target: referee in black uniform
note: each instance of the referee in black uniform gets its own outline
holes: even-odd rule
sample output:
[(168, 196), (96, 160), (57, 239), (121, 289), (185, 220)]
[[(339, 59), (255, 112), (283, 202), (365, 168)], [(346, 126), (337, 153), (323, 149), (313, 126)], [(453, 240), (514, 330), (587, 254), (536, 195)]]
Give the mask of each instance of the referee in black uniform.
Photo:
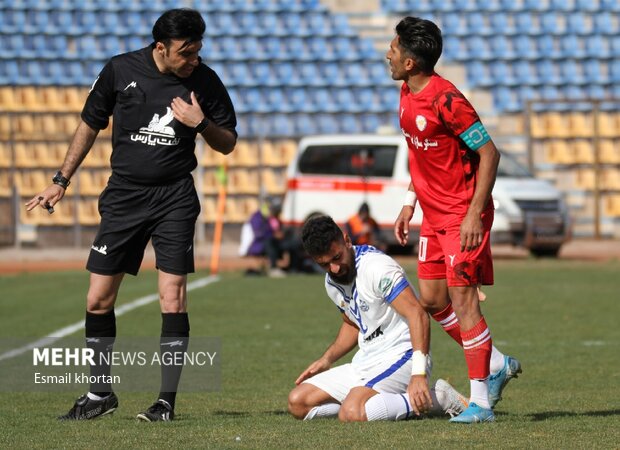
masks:
[[(38, 206), (49, 208), (62, 199), (73, 175), (89, 151), (100, 130), (108, 127), (109, 117), (113, 116), (113, 151), (111, 157), (112, 174), (99, 200), (101, 223), (87, 262), (87, 269), (91, 272), (85, 323), (86, 345), (95, 351), (94, 361), (100, 361), (99, 353), (111, 352), (116, 334), (114, 307), (120, 285), (125, 273), (136, 275), (140, 267), (146, 245), (150, 238), (155, 251), (162, 318), (161, 351), (170, 351), (174, 342), (174, 351), (182, 352), (187, 349), (190, 329), (186, 307), (187, 274), (194, 272), (193, 236), (200, 207), (191, 172), (197, 165), (194, 140), (199, 133), (213, 149), (224, 154), (232, 152), (237, 140), (235, 111), (226, 89), (215, 72), (200, 61), (199, 53), (206, 25), (199, 12), (189, 9), (174, 9), (166, 12), (156, 21), (152, 31), (154, 43), (145, 48), (113, 57), (104, 67), (92, 86), (81, 115), (81, 119), (60, 170), (56, 174), (51, 185), (26, 203), (28, 212)], [(90, 391), (79, 398), (68, 413), (59, 418), (65, 420), (91, 419), (112, 412), (118, 407), (118, 400), (110, 384), (98, 383), (90, 386)], [(146, 421), (168, 421), (174, 418), (175, 397), (182, 366), (162, 366), (161, 391), (156, 402), (136, 417)], [(91, 366), (91, 376), (110, 375), (109, 365)]]

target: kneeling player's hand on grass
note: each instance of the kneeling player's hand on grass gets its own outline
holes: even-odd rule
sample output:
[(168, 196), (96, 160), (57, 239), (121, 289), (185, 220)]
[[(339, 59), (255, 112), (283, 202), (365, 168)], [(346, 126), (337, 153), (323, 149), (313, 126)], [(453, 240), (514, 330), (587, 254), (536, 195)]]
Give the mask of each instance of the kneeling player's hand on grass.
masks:
[(320, 358), (308, 366), (300, 375), (296, 380), (294, 384), (298, 385), (307, 379), (317, 374), (327, 370), (331, 367), (331, 363), (325, 358)]
[(429, 411), (432, 405), (432, 400), (426, 376), (422, 375), (412, 375), (407, 391), (412, 408), (416, 415), (424, 414)]

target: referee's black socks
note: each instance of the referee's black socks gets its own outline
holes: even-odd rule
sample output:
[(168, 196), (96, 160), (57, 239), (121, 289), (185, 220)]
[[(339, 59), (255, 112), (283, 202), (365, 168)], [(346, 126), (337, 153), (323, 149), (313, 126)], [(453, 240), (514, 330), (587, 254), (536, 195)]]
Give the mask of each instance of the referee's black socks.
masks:
[(174, 409), (177, 390), (183, 366), (184, 355), (188, 348), (190, 327), (187, 313), (162, 313), (162, 326), (160, 342), (160, 352), (162, 364), (161, 369), (161, 385), (159, 399), (165, 400)]
[(90, 373), (91, 377), (96, 377), (95, 382), (90, 384), (90, 392), (101, 397), (107, 396), (112, 390), (111, 384), (106, 381), (110, 379), (110, 366), (109, 362), (116, 335), (116, 320), (113, 308), (110, 312), (103, 314), (94, 314), (87, 311), (85, 319), (85, 329), (86, 347), (94, 351), (93, 359), (95, 364), (90, 367)]

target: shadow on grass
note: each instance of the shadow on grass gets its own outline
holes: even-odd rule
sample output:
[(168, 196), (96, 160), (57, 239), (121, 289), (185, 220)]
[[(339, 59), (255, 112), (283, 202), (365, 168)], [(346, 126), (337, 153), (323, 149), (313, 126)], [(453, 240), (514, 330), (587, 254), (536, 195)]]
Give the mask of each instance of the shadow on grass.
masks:
[(237, 418), (238, 417), (246, 417), (250, 416), (250, 413), (246, 411), (232, 411), (216, 410), (218, 411), (214, 411), (213, 415), (218, 416)]
[(609, 410), (587, 411), (584, 412), (564, 411), (552, 411), (530, 414), (529, 416), (532, 421), (542, 421), (550, 419), (565, 417), (576, 417), (580, 416), (597, 417), (602, 417), (615, 416), (620, 415), (620, 409), (613, 409)]

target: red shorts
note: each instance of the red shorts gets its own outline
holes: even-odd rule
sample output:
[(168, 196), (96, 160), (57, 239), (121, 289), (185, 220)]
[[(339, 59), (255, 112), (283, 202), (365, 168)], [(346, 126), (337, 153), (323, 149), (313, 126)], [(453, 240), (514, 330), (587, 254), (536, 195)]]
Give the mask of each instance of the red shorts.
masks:
[(493, 220), (493, 210), (482, 215), (483, 226), (485, 231), (481, 245), (473, 250), (460, 252), (460, 224), (455, 226), (440, 230), (433, 230), (425, 219), (422, 223), (420, 233), (418, 263), (418, 278), (423, 279), (446, 279), (449, 286), (493, 285), (493, 264), (490, 243), (490, 231)]

